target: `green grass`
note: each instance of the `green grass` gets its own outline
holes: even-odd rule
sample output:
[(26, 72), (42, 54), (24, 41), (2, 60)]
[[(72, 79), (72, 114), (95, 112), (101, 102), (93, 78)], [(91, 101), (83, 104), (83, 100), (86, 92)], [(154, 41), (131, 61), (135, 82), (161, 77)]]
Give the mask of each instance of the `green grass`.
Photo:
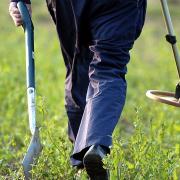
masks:
[[(121, 118), (114, 134), (114, 144), (112, 152), (105, 160), (105, 166), (111, 169), (112, 180), (121, 179), (151, 179), (155, 180), (160, 179), (180, 179), (180, 118), (179, 109), (152, 101), (145, 96), (145, 92), (149, 89), (158, 89), (162, 90), (173, 91), (178, 80), (177, 72), (170, 47), (165, 41), (164, 36), (166, 32), (159, 5), (156, 1), (149, 2), (148, 15), (145, 27), (141, 37), (136, 43), (132, 52), (132, 58), (128, 68), (128, 73), (127, 77), (128, 85), (127, 101)], [(74, 178), (83, 180), (87, 179), (85, 171), (78, 172), (69, 165), (69, 155), (72, 150), (72, 146), (66, 135), (67, 127), (67, 119), (64, 107), (64, 85), (65, 71), (57, 37), (54, 27), (46, 9), (46, 5), (40, 1), (33, 0), (33, 7), (34, 10), (33, 17), (35, 28), (36, 71), (38, 123), (41, 124), (41, 137), (44, 148), (36, 166), (33, 169), (33, 179), (59, 179), (70, 180)], [(1, 16), (0, 17), (0, 92), (0, 179), (23, 179), (21, 162), (30, 140), (30, 133), (28, 128), (25, 77), (25, 68), (24, 37), (22, 29), (14, 27), (8, 13), (8, 5), (7, 1), (3, 0), (0, 7)], [(180, 29), (178, 20), (180, 17), (179, 9), (180, 5), (176, 6), (171, 6), (175, 27), (179, 40), (180, 38)]]

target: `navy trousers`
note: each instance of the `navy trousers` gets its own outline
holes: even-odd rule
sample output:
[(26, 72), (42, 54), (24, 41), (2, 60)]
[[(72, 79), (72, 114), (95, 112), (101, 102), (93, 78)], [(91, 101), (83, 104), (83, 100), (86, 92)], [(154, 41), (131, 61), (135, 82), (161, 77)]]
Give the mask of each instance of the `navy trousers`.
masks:
[(126, 66), (130, 59), (129, 51), (132, 49), (134, 42), (140, 35), (144, 23), (146, 8), (146, 0), (47, 0), (49, 10), (56, 25), (57, 30), (65, 63), (67, 70), (66, 78), (65, 95), (66, 108), (69, 121), (68, 124), (68, 131), (69, 137), (74, 144), (74, 150), (71, 157), (72, 165), (77, 165), (82, 162), (84, 154), (91, 145), (101, 145), (107, 147), (112, 146), (112, 134), (120, 116), (125, 102), (126, 92), (126, 84), (125, 75), (127, 71)]

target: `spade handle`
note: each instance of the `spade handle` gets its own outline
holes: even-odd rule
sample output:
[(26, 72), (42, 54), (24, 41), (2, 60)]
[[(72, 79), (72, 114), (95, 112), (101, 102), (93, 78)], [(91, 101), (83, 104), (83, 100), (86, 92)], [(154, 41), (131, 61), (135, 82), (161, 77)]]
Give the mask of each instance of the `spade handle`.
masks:
[(35, 132), (36, 128), (36, 117), (35, 98), (35, 73), (34, 54), (34, 29), (30, 14), (25, 3), (23, 1), (19, 1), (17, 5), (21, 15), (23, 23), (23, 26), (22, 24), (25, 33), (25, 37), (26, 55), (26, 73), (27, 91), (28, 107), (29, 123), (30, 129), (32, 136)]

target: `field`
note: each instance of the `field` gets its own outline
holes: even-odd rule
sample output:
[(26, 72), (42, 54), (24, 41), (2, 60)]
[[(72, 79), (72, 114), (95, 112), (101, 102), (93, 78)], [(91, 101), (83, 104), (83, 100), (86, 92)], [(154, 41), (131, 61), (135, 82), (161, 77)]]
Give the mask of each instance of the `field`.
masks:
[[(161, 180), (172, 179), (176, 180), (180, 179), (180, 112), (178, 108), (155, 102), (147, 98), (145, 94), (148, 89), (156, 89), (169, 91), (173, 92), (178, 81), (178, 77), (170, 46), (166, 42), (164, 37), (166, 32), (159, 2), (152, 0), (149, 3), (146, 23), (142, 35), (136, 43), (134, 48), (131, 53), (132, 58), (128, 68), (128, 73), (127, 77), (128, 85), (127, 101), (122, 115), (116, 128), (114, 135), (114, 144), (111, 155), (105, 159), (105, 166), (111, 169), (111, 180), (122, 179), (144, 179)], [(78, 172), (69, 165), (69, 155), (72, 150), (72, 146), (66, 135), (67, 127), (67, 119), (64, 107), (64, 85), (65, 71), (57, 37), (52, 21), (47, 12), (45, 3), (33, 0), (33, 18), (35, 29), (35, 43), (37, 98), (37, 109), (38, 123), (41, 127), (41, 137), (44, 148), (36, 166), (33, 167), (33, 179), (50, 179), (73, 180), (71, 179), (83, 180), (88, 179), (84, 171)], [(8, 14), (8, 4), (6, 0), (2, 0), (0, 7), (0, 84), (0, 179), (23, 179), (21, 163), (22, 159), (30, 141), (30, 132), (28, 126), (27, 111), (25, 70), (24, 35), (21, 28), (15, 28)], [(171, 10), (177, 36), (180, 40), (180, 28), (179, 24), (180, 14), (180, 3), (176, 6), (171, 4)]]

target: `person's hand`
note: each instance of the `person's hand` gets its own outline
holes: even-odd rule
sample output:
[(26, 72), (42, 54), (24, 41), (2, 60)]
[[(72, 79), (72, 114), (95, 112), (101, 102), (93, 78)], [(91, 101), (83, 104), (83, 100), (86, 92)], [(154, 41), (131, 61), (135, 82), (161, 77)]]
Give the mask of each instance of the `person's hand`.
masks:
[[(22, 20), (19, 9), (18, 10), (17, 3), (15, 2), (10, 2), (9, 6), (9, 10), (10, 16), (11, 16), (13, 20), (15, 25), (17, 26), (21, 26), (22, 24)], [(26, 4), (27, 7), (29, 11), (29, 12), (31, 16), (32, 10), (31, 9), (31, 5), (30, 4)]]

